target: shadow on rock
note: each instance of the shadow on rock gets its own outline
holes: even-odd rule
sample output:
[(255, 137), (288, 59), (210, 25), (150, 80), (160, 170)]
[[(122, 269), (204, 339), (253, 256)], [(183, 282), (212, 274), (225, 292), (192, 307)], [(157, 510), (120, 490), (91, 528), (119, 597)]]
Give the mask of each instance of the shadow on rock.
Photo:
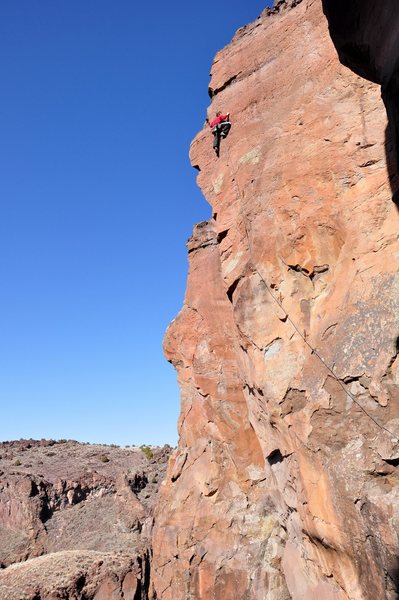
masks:
[(382, 98), (386, 109), (388, 120), (388, 125), (385, 132), (385, 146), (387, 169), (388, 167), (389, 180), (392, 192), (392, 199), (399, 211), (399, 67), (392, 72), (388, 82), (382, 85), (381, 90)]
[(389, 181), (391, 189), (392, 195), (392, 200), (395, 204), (399, 212), (399, 177), (398, 170), (397, 151), (395, 147), (390, 130), (390, 127), (388, 123), (385, 132), (385, 144), (386, 162), (388, 171)]
[(397, 559), (396, 564), (393, 568), (388, 570), (388, 581), (390, 581), (391, 587), (390, 593), (388, 597), (391, 600), (399, 600), (399, 559)]
[(389, 127), (385, 135), (385, 147), (393, 202), (399, 207), (399, 13), (397, 9), (397, 0), (384, 0), (383, 6), (374, 0), (322, 0), (323, 10), (328, 21), (330, 35), (337, 51), (341, 63), (349, 68), (358, 75), (381, 86), (382, 98), (387, 112)]

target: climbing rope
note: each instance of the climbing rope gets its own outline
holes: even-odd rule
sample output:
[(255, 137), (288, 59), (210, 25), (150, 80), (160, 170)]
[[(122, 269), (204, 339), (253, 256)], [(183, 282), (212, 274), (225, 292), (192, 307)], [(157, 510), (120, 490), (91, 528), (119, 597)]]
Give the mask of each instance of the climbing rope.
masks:
[[(254, 264), (251, 261), (249, 264), (251, 268), (260, 278), (269, 294), (275, 302), (285, 314), (285, 320), (290, 322), (291, 325), (311, 351), (312, 355), (316, 356), (318, 360), (322, 363), (325, 368), (333, 377), (345, 393), (375, 425), (399, 441), (399, 435), (394, 433), (376, 420), (362, 405), (356, 398), (344, 385), (334, 372), (332, 367), (330, 367), (318, 352), (317, 349), (312, 346), (286, 310), (281, 302), (273, 292), (270, 286)], [(238, 168), (234, 173), (231, 163), (229, 145), (225, 142), (228, 158), (227, 165), (231, 174), (233, 182), (237, 191), (237, 197), (240, 207), (240, 213), (243, 219), (245, 233), (247, 238), (250, 255), (252, 258), (251, 242), (247, 225), (247, 218), (244, 212), (244, 199), (237, 180)]]

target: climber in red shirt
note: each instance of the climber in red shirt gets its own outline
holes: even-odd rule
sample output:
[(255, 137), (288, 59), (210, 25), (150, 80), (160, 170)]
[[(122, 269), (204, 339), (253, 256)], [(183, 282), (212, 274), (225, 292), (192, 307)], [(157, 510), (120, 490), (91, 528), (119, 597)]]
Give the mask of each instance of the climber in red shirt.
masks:
[(220, 144), (221, 138), (227, 137), (231, 127), (230, 116), (229, 112), (224, 115), (219, 111), (218, 111), (215, 118), (211, 121), (210, 125), (212, 132), (214, 136), (213, 144), (213, 148), (217, 156), (219, 156)]

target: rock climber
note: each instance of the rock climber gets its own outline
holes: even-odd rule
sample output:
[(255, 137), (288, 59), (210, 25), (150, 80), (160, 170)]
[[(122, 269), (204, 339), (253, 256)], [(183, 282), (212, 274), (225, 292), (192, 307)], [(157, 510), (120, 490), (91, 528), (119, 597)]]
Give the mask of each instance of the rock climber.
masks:
[(230, 116), (229, 112), (223, 115), (220, 110), (218, 111), (215, 118), (211, 121), (210, 125), (212, 132), (214, 136), (213, 144), (213, 148), (217, 156), (219, 156), (220, 144), (221, 138), (227, 137), (231, 127)]

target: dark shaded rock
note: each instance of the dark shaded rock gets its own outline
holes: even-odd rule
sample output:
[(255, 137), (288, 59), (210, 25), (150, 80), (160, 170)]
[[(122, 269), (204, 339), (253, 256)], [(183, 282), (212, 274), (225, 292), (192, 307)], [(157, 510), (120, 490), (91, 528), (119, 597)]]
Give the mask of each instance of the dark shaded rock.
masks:
[(381, 85), (382, 97), (388, 114), (390, 134), (387, 144), (392, 143), (392, 160), (395, 169), (391, 172), (391, 183), (394, 201), (397, 202), (396, 194), (398, 186), (399, 160), (398, 150), (399, 146), (399, 16), (398, 5), (395, 0), (385, 0), (381, 2), (374, 0), (322, 0), (324, 12), (328, 19), (330, 34), (338, 53), (341, 62), (357, 74), (364, 78)]

